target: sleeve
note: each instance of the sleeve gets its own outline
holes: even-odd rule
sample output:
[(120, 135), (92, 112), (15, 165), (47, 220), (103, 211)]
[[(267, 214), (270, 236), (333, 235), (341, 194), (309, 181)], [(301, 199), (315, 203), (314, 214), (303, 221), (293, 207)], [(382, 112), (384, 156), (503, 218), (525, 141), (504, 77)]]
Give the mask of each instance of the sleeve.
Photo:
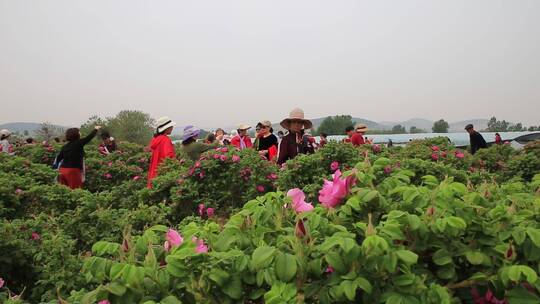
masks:
[(80, 140), (80, 144), (84, 146), (85, 145), (89, 143), (96, 135), (98, 131), (95, 128), (90, 134), (85, 137), (81, 139)]
[(163, 151), (162, 155), (165, 157), (171, 158), (175, 158), (176, 156), (174, 148), (174, 146), (171, 140), (169, 139), (167, 142), (167, 144), (163, 145)]
[(281, 165), (287, 160), (288, 156), (288, 140), (285, 136), (285, 138), (283, 138), (279, 147), (279, 151), (277, 164), (280, 165)]

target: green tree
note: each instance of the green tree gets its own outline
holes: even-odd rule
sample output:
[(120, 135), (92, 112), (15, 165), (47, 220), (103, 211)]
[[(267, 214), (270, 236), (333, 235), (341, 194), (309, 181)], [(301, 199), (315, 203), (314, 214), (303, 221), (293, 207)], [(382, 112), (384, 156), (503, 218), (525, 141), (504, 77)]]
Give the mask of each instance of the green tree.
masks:
[(497, 117), (491, 117), (487, 124), (488, 126), (486, 130), (492, 132), (504, 132), (509, 131), (508, 129), (510, 124), (506, 121), (505, 120), (499, 121), (495, 118)]
[(329, 135), (340, 135), (344, 134), (345, 128), (355, 125), (350, 115), (337, 115), (339, 116), (328, 117), (323, 120), (319, 127), (317, 131), (319, 133), (323, 132)]
[(49, 141), (54, 138), (63, 136), (64, 131), (65, 130), (61, 128), (56, 126), (49, 122), (43, 122), (38, 129), (34, 131), (36, 136), (38, 140), (43, 141)]
[(407, 133), (405, 127), (399, 124), (394, 126), (393, 125), (392, 132), (394, 134), (403, 134)]
[(132, 110), (125, 110), (120, 112), (114, 117), (108, 119), (106, 123), (106, 128), (111, 134), (114, 137), (118, 140), (123, 140), (135, 143), (143, 144), (147, 144), (152, 137), (154, 132), (154, 121), (149, 114), (140, 111)]
[(426, 133), (426, 131), (422, 129), (420, 129), (415, 126), (411, 126), (410, 129), (409, 133), (413, 134), (420, 133)]
[(436, 133), (448, 133), (449, 125), (445, 120), (441, 119), (438, 121), (434, 122), (432, 129), (433, 132)]
[(80, 130), (82, 136), (85, 136), (91, 132), (94, 128), (96, 125), (102, 126), (102, 130), (107, 130), (107, 122), (103, 119), (96, 115), (92, 115), (84, 124), (81, 125)]

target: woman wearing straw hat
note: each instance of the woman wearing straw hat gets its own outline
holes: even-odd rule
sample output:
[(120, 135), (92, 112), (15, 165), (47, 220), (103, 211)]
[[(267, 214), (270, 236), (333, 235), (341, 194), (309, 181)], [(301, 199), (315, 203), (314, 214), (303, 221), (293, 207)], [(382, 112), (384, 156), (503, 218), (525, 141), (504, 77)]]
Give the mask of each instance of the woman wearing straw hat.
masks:
[(157, 176), (157, 172), (158, 166), (162, 163), (165, 158), (175, 158), (175, 153), (174, 146), (169, 136), (172, 133), (173, 127), (177, 124), (169, 118), (165, 116), (158, 119), (157, 124), (156, 133), (151, 141), (149, 146), (151, 150), (152, 154), (151, 158), (147, 181), (147, 186), (150, 190), (152, 187), (152, 180)]
[(312, 128), (312, 122), (304, 118), (304, 111), (298, 108), (294, 108), (290, 113), (289, 117), (283, 120), (280, 124), (283, 128), (287, 129), (290, 132), (285, 136), (284, 136), (281, 142), (279, 150), (279, 154), (277, 164), (281, 165), (287, 161), (287, 160), (295, 158), (299, 153), (303, 153), (302, 148), (303, 143), (302, 136), (302, 130)]
[(182, 140), (182, 150), (190, 159), (194, 161), (199, 159), (200, 155), (205, 152), (217, 146), (217, 144), (213, 144), (211, 145), (203, 143), (197, 142), (197, 139), (201, 132), (201, 130), (193, 126), (189, 125), (184, 128), (184, 132)]
[(11, 134), (11, 132), (10, 131), (6, 129), (2, 129), (0, 132), (0, 152), (2, 153), (6, 153), (10, 155), (14, 154), (13, 153), (13, 146), (10, 144), (8, 139), (10, 138)]
[(250, 137), (248, 136), (247, 131), (252, 127), (246, 124), (240, 124), (237, 129), (238, 133), (238, 135), (232, 138), (231, 143), (234, 146), (241, 150), (245, 149), (246, 148), (252, 148), (253, 144)]
[(350, 141), (353, 145), (354, 146), (359, 146), (365, 144), (364, 137), (364, 133), (367, 132), (368, 128), (367, 127), (365, 124), (360, 123), (355, 126), (355, 131), (353, 135), (351, 136)]

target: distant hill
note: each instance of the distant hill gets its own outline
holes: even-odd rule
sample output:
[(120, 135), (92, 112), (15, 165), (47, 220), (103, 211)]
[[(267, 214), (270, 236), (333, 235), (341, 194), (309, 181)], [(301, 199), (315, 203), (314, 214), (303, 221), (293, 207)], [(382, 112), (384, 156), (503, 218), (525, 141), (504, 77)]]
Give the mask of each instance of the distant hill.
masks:
[[(7, 129), (14, 133), (24, 134), (24, 131), (28, 131), (29, 135), (32, 135), (36, 130), (40, 128), (41, 124), (42, 123), (22, 122), (13, 122), (15, 123), (10, 123), (0, 124), (0, 129)], [(57, 125), (53, 125), (56, 127), (61, 129), (65, 129), (66, 127), (61, 126)]]

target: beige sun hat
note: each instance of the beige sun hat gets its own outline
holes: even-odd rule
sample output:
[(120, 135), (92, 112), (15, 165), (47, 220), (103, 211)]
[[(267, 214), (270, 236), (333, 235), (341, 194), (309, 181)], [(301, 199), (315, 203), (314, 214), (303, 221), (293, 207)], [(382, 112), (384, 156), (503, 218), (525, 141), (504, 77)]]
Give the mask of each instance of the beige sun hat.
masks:
[(166, 116), (162, 117), (160, 117), (156, 122), (156, 124), (157, 132), (160, 133), (164, 131), (170, 127), (172, 127), (176, 125), (176, 123)]
[(246, 124), (242, 123), (237, 127), (237, 130), (247, 130), (251, 128), (252, 127)]
[(11, 132), (7, 129), (2, 129), (0, 132), (1, 135), (6, 136), (10, 136), (11, 134)]
[(260, 125), (268, 127), (272, 127), (272, 125), (270, 121), (268, 120), (264, 120), (258, 123), (260, 124)]
[(284, 128), (288, 130), (290, 129), (290, 125), (292, 121), (300, 121), (304, 124), (304, 129), (311, 129), (313, 125), (311, 121), (304, 118), (304, 112), (303, 110), (299, 108), (295, 108), (290, 112), (289, 117), (281, 121), (280, 125)]
[(364, 133), (369, 130), (367, 126), (365, 124), (359, 123), (355, 125), (355, 131)]

